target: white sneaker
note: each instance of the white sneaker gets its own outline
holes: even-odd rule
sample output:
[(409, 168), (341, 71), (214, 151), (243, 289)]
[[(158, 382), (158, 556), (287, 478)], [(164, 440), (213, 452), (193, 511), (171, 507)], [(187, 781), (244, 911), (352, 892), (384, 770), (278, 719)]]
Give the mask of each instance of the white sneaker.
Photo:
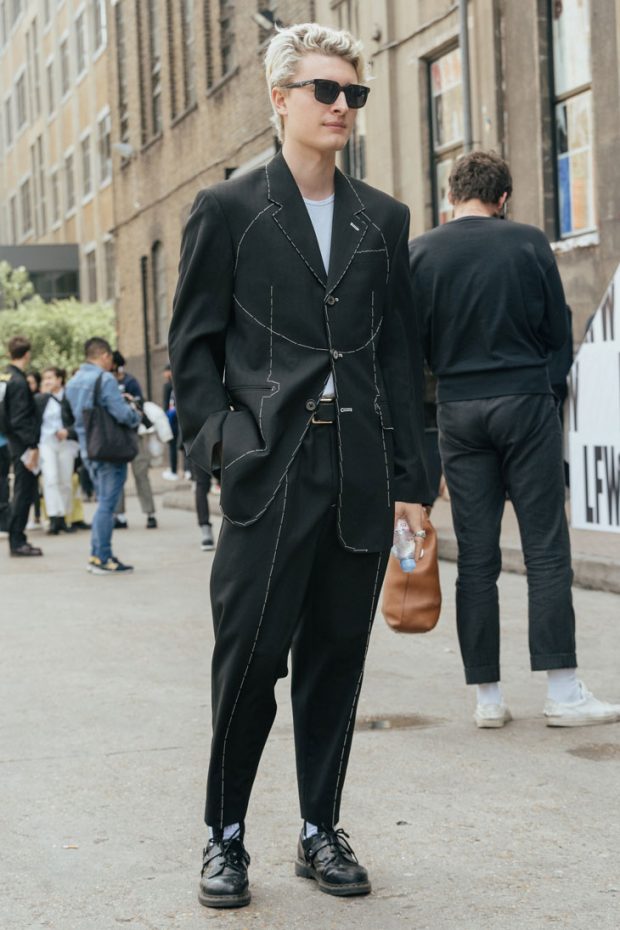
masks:
[(172, 472), (171, 470), (167, 469), (162, 474), (162, 479), (169, 481), (178, 481), (179, 479), (178, 474)]
[(501, 728), (508, 722), (512, 720), (512, 715), (505, 703), (500, 704), (477, 704), (474, 717), (477, 727), (482, 728)]
[(620, 705), (614, 705), (598, 700), (588, 691), (583, 682), (578, 681), (581, 698), (574, 702), (558, 702), (547, 699), (543, 710), (547, 726), (564, 727), (593, 725), (616, 722), (620, 720)]

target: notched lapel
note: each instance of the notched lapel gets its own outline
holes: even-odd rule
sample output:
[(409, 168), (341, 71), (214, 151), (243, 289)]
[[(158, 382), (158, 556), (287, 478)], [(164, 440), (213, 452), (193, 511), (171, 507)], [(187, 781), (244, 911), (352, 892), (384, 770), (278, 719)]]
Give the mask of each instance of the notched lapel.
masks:
[(265, 167), (267, 178), (267, 191), (269, 200), (280, 207), (271, 213), (275, 223), (321, 286), (325, 289), (327, 276), (312, 223), (298, 187), (281, 153), (279, 153)]
[(346, 273), (367, 232), (368, 224), (362, 215), (365, 206), (348, 180), (340, 171), (336, 169), (335, 182), (335, 197), (329, 269), (326, 289), (328, 294), (336, 288)]

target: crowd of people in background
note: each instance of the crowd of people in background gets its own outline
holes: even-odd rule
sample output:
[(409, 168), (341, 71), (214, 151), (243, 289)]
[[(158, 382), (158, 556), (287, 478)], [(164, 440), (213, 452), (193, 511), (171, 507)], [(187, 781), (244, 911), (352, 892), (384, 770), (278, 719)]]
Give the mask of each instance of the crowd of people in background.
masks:
[[(168, 456), (168, 466), (161, 475), (166, 480), (176, 481), (180, 439), (169, 365), (164, 371), (163, 400), (162, 407), (146, 399), (139, 381), (126, 369), (124, 356), (103, 339), (92, 338), (85, 345), (85, 362), (68, 377), (65, 369), (50, 364), (38, 371), (31, 368), (32, 350), (27, 336), (15, 336), (8, 344), (9, 365), (0, 376), (0, 534), (8, 538), (11, 557), (35, 557), (43, 555), (42, 547), (30, 543), (26, 533), (39, 530), (56, 537), (82, 530), (91, 530), (91, 552), (87, 567), (92, 574), (123, 574), (133, 569), (112, 553), (112, 531), (128, 528), (125, 501), (126, 464), (89, 460), (83, 411), (93, 405), (94, 384), (101, 375), (101, 402), (115, 420), (137, 431), (137, 453), (130, 462), (137, 496), (148, 530), (158, 528), (155, 502), (149, 471)], [(195, 482), (195, 500), (202, 550), (209, 551), (215, 547), (207, 497), (211, 488), (211, 475), (189, 469), (184, 460), (184, 477)], [(95, 501), (97, 505), (92, 524), (85, 520), (84, 501)]]

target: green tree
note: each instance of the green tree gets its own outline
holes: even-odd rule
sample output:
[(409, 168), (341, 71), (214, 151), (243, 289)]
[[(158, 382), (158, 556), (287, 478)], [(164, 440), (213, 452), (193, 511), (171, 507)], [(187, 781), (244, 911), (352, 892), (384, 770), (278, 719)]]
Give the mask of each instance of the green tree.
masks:
[(22, 265), (14, 269), (7, 261), (0, 261), (0, 308), (15, 309), (25, 301), (33, 297), (35, 293), (34, 287), (30, 280), (27, 270)]
[(4, 366), (8, 361), (6, 348), (8, 340), (15, 335), (25, 335), (32, 343), (32, 367), (39, 369), (49, 365), (65, 368), (69, 376), (84, 360), (83, 345), (88, 338), (98, 336), (108, 340), (112, 346), (116, 346), (115, 314), (111, 306), (100, 304), (83, 304), (75, 300), (47, 303), (36, 297), (15, 309), (0, 312), (0, 365)]

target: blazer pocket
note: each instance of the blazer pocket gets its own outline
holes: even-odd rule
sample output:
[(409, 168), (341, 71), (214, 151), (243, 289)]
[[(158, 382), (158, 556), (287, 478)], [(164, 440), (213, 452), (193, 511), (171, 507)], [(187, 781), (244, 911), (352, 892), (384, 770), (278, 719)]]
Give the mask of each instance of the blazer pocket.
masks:
[(240, 460), (253, 453), (264, 451), (264, 444), (259, 433), (258, 425), (251, 410), (244, 408), (237, 410), (230, 411), (224, 423), (222, 434), (222, 466), (224, 471)]

